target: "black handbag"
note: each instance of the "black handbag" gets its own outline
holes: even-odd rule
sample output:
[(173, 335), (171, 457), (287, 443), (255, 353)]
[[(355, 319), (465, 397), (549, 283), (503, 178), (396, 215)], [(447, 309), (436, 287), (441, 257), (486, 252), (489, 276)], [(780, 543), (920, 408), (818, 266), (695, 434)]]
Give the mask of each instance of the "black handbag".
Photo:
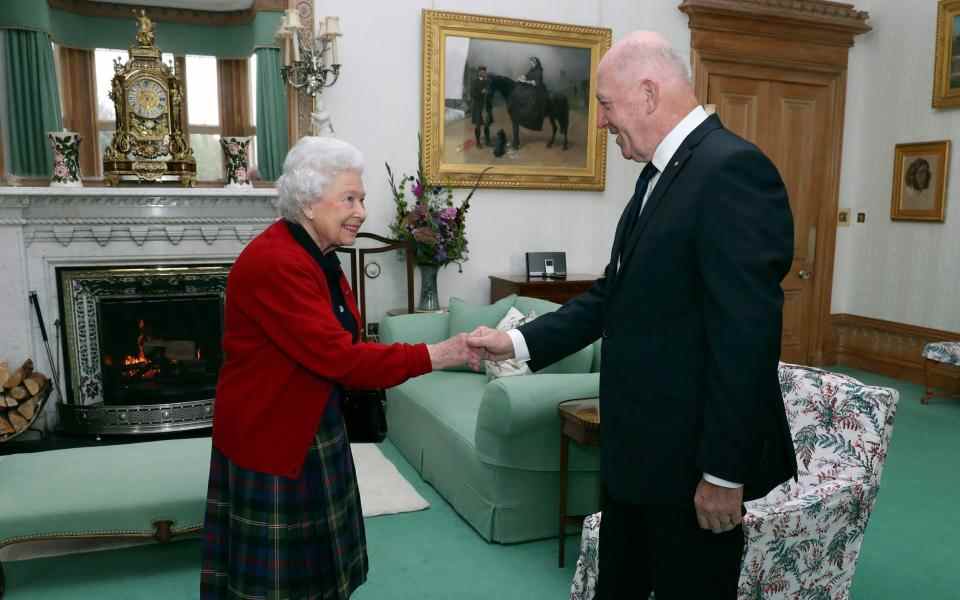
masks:
[(342, 403), (342, 411), (347, 430), (349, 442), (354, 443), (379, 443), (384, 441), (387, 431), (387, 425), (385, 413), (385, 391), (380, 389), (372, 390), (345, 390)]

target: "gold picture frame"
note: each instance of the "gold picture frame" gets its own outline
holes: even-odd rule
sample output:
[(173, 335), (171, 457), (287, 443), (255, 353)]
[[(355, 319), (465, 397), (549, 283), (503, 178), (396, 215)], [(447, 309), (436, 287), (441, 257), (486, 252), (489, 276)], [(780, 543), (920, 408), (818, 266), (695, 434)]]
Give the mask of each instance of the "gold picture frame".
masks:
[(895, 145), (891, 210), (891, 220), (945, 222), (945, 205), (950, 157), (950, 140), (936, 141)]
[(960, 107), (960, 0), (939, 0), (938, 10), (932, 107), (939, 108)]
[[(423, 10), (422, 155), (426, 178), (435, 186), (472, 187), (483, 169), (493, 167), (481, 180), (480, 187), (532, 189), (603, 190), (605, 186), (607, 133), (596, 127), (597, 103), (595, 95), (597, 65), (611, 43), (612, 33), (610, 29), (428, 10)], [(519, 125), (514, 136), (514, 115), (517, 122), (542, 126), (539, 131)], [(480, 65), (487, 67), (487, 77), (479, 78)]]

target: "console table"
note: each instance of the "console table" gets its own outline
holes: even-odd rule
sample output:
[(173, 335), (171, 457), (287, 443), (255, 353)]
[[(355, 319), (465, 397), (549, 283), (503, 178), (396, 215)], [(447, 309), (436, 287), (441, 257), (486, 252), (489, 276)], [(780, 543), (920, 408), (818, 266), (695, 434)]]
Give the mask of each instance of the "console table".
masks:
[(490, 275), (491, 287), (490, 297), (491, 303), (511, 294), (543, 299), (560, 304), (564, 303), (574, 297), (588, 290), (599, 276), (587, 274), (570, 274), (564, 279), (550, 279), (535, 277), (531, 278), (524, 275)]

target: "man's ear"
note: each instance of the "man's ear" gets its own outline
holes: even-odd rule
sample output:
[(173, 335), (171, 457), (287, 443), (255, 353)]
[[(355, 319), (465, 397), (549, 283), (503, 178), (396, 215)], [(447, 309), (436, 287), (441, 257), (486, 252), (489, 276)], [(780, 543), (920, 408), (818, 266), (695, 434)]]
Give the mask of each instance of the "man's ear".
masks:
[(644, 79), (640, 84), (640, 100), (645, 114), (649, 115), (656, 111), (660, 100), (660, 91), (658, 83), (650, 79)]

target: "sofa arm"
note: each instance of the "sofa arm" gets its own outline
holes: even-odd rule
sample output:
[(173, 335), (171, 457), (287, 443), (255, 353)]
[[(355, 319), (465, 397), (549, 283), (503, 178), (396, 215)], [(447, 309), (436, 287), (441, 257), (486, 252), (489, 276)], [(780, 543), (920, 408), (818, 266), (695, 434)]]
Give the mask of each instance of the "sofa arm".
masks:
[(740, 578), (740, 597), (760, 597), (766, 589), (778, 589), (777, 597), (793, 597), (804, 590), (817, 589), (831, 589), (839, 597), (845, 597), (844, 591), (849, 590), (870, 511), (872, 490), (864, 481), (829, 480), (808, 489), (800, 496), (778, 504), (767, 503), (762, 499), (747, 503), (747, 513), (744, 518), (745, 549)]
[[(597, 397), (599, 392), (599, 374), (595, 373), (577, 374), (538, 374), (495, 379), (486, 385), (478, 414), (475, 441), (478, 454), (483, 462), (506, 467), (546, 471), (554, 471), (559, 469), (559, 449), (561, 424), (557, 406), (561, 402), (572, 399)], [(583, 449), (575, 446), (571, 448), (570, 470), (596, 470), (599, 464), (596, 449)]]
[(412, 344), (417, 343), (435, 344), (444, 340), (448, 337), (448, 327), (449, 315), (445, 313), (419, 313), (385, 317), (380, 323), (380, 341), (387, 344), (400, 342)]

